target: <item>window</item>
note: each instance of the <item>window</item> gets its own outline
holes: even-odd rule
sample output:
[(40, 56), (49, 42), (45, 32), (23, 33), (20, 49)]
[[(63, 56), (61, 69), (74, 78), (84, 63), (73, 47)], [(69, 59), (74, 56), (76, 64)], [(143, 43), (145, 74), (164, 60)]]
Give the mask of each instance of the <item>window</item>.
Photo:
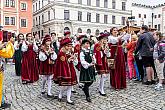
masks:
[(158, 31), (160, 31), (160, 24), (158, 24)]
[(37, 27), (38, 20), (36, 16), (36, 25)]
[(27, 24), (26, 19), (21, 19), (21, 27), (27, 27)]
[(91, 6), (91, 0), (87, 0), (87, 5), (90, 6)]
[(15, 0), (10, 0), (10, 3), (11, 7), (15, 7)]
[(40, 8), (40, 0), (39, 2), (39, 10)]
[(33, 12), (35, 12), (35, 6), (33, 4)]
[(121, 20), (122, 21), (121, 24), (124, 25), (125, 25), (125, 17), (122, 17)]
[(40, 15), (39, 17), (39, 26), (40, 24)]
[(5, 17), (5, 25), (9, 25), (9, 17)]
[(112, 0), (112, 9), (115, 9), (116, 7), (116, 1), (114, 0)]
[(157, 25), (155, 25), (156, 30), (157, 29)]
[(36, 4), (36, 12), (37, 10), (37, 2)]
[(100, 14), (96, 14), (96, 23), (99, 23), (100, 21)]
[(151, 28), (151, 25), (149, 25), (149, 28)]
[(41, 36), (44, 36), (44, 31), (42, 30), (41, 32)]
[(50, 11), (48, 11), (48, 21), (50, 21)]
[(104, 8), (108, 8), (108, 0), (104, 0)]
[(144, 14), (144, 18), (146, 18), (146, 14)]
[(112, 16), (112, 24), (115, 24), (116, 21), (115, 18), (116, 20), (115, 16)]
[(87, 15), (87, 22), (91, 22), (91, 13), (88, 12)]
[(108, 15), (104, 15), (104, 23), (106, 23), (107, 25), (108, 21)]
[(122, 2), (122, 10), (124, 10), (125, 12), (126, 8), (126, 2)]
[(69, 0), (65, 0), (63, 1), (69, 3)]
[(11, 17), (11, 25), (15, 25), (15, 17)]
[(161, 18), (161, 14), (158, 14), (158, 18)]
[(35, 19), (33, 19), (33, 26), (35, 26)]
[(82, 21), (82, 12), (78, 11), (78, 21)]
[(9, 7), (9, 0), (6, 0), (5, 2), (5, 6), (8, 7)]
[(155, 20), (157, 17), (157, 15), (155, 15)]
[(141, 18), (141, 14), (139, 14), (139, 18)]
[(42, 8), (44, 4), (43, 1), (45, 0), (42, 0)]
[(53, 9), (54, 17), (55, 20), (55, 9)]
[(69, 15), (69, 10), (64, 10), (64, 20), (69, 20), (70, 16)]
[(21, 10), (26, 10), (26, 3), (21, 3)]
[(96, 0), (96, 7), (100, 7), (100, 0)]
[(42, 16), (42, 23), (44, 23), (44, 13)]
[(82, 0), (78, 0), (78, 4), (82, 4)]

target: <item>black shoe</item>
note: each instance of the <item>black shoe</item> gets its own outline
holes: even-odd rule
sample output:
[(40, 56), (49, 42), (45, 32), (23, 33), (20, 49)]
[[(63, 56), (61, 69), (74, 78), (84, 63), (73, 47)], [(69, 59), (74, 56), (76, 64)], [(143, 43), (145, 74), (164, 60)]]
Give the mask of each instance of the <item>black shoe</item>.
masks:
[(151, 81), (152, 84), (156, 84), (156, 81), (154, 80)]
[(79, 88), (82, 89), (83, 89), (83, 85), (79, 85)]
[(41, 92), (42, 96), (43, 95), (47, 92), (43, 91), (45, 92)]
[(22, 84), (27, 84), (29, 82), (26, 81), (22, 81)]
[(106, 96), (106, 94), (102, 94), (99, 90), (100, 95), (102, 96)]
[(62, 102), (62, 98), (58, 98), (58, 101), (61, 102)]
[(91, 102), (91, 101), (90, 97), (88, 97), (86, 98), (87, 102)]
[(7, 103), (3, 103), (5, 104), (2, 104), (0, 108), (3, 109), (10, 108), (11, 106), (11, 104)]
[(48, 95), (47, 93), (47, 97), (50, 98), (54, 98), (54, 95)]
[(76, 93), (76, 91), (71, 91), (72, 93)]
[(152, 82), (151, 81), (147, 81), (142, 83), (145, 85), (152, 85)]
[(74, 105), (74, 102), (68, 102), (67, 100), (67, 104)]

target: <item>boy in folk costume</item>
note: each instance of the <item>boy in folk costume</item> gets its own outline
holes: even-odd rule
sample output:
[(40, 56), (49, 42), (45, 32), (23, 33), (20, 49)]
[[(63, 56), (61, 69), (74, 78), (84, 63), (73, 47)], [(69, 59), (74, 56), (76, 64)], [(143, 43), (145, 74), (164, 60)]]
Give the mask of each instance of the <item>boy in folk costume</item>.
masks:
[(82, 42), (82, 49), (80, 55), (81, 66), (80, 75), (80, 82), (85, 84), (84, 85), (84, 86), (83, 90), (86, 96), (86, 100), (89, 102), (91, 102), (90, 96), (89, 93), (89, 88), (96, 79), (95, 76), (96, 76), (95, 71), (94, 65), (95, 63), (94, 58), (90, 52), (90, 47), (91, 43), (88, 39), (84, 39)]
[(43, 40), (42, 45), (41, 51), (39, 52), (40, 68), (40, 75), (43, 75), (42, 85), (42, 89), (41, 93), (44, 94), (45, 94), (45, 85), (47, 80), (48, 90), (47, 96), (50, 98), (54, 96), (51, 93), (51, 89), (52, 81), (54, 70), (54, 64), (57, 57), (56, 53), (54, 51), (52, 47), (51, 49), (51, 37), (48, 35), (46, 35)]
[(4, 73), (3, 62), (3, 58), (12, 58), (12, 57), (14, 53), (14, 47), (12, 43), (11, 44), (12, 40), (12, 37), (11, 40), (6, 44), (7, 43), (2, 43), (2, 41), (0, 41), (0, 109), (2, 109), (9, 108), (11, 105), (7, 103), (5, 103), (3, 93), (3, 81)]
[(60, 41), (60, 46), (61, 48), (58, 54), (56, 61), (56, 71), (54, 75), (54, 80), (58, 85), (59, 83), (60, 88), (60, 92), (58, 97), (60, 102), (62, 99), (62, 97), (63, 91), (67, 89), (67, 103), (73, 105), (74, 105), (74, 102), (70, 100), (71, 96), (71, 92), (72, 86), (77, 84), (77, 78), (73, 63), (76, 61), (78, 62), (75, 57), (71, 54), (70, 53), (72, 49), (72, 42), (70, 38), (65, 38)]
[(99, 39), (99, 41), (96, 45), (95, 43), (94, 49), (94, 53), (96, 60), (96, 71), (97, 69), (99, 76), (100, 74), (100, 80), (99, 91), (100, 95), (105, 96), (106, 96), (105, 92), (104, 91), (104, 82), (106, 79), (108, 75), (106, 74), (109, 74), (109, 70), (107, 62), (107, 58), (110, 57), (110, 52), (108, 46), (108, 41), (107, 43), (108, 37), (109, 35), (106, 33), (100, 33), (100, 35), (98, 39)]

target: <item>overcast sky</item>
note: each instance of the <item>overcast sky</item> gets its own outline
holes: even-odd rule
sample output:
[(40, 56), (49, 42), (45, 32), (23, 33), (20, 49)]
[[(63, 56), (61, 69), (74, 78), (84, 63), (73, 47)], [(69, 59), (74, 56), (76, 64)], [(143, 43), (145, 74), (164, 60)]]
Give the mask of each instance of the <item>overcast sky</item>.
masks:
[(165, 3), (165, 0), (132, 0), (134, 4), (135, 3), (138, 3), (148, 5), (156, 5), (160, 4)]

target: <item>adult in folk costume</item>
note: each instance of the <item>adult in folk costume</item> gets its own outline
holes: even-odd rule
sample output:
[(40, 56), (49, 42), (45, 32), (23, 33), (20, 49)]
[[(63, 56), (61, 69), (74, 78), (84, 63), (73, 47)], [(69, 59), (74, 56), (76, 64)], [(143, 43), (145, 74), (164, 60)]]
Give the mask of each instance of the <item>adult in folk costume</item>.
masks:
[(40, 75), (43, 75), (42, 84), (42, 89), (41, 93), (44, 94), (45, 94), (45, 85), (47, 80), (48, 90), (47, 96), (50, 98), (54, 96), (51, 93), (51, 89), (52, 81), (54, 70), (55, 61), (57, 57), (56, 53), (55, 53), (53, 48), (51, 48), (51, 37), (48, 35), (46, 35), (43, 40), (42, 45), (41, 51), (39, 52), (40, 68)]
[(89, 88), (93, 83), (96, 80), (95, 75), (96, 77), (95, 71), (95, 67), (94, 69), (95, 62), (94, 57), (90, 52), (90, 47), (91, 43), (90, 40), (86, 39), (85, 38), (82, 42), (82, 47), (80, 55), (81, 66), (80, 70), (81, 68), (80, 73), (80, 82), (83, 83), (84, 83), (84, 85), (83, 90), (86, 96), (86, 100), (89, 102), (91, 102), (91, 100), (89, 92)]
[(107, 58), (111, 56), (110, 55), (108, 44), (108, 34), (106, 33), (100, 33), (99, 39), (98, 37), (99, 42), (95, 44), (94, 49), (94, 53), (96, 60), (96, 69), (98, 73), (100, 76), (100, 80), (99, 91), (100, 95), (105, 96), (106, 96), (105, 92), (104, 91), (104, 83), (107, 78), (108, 75), (106, 74), (109, 74), (109, 70), (107, 62)]
[(110, 34), (111, 34), (108, 38), (109, 46), (111, 50), (111, 59), (114, 59), (114, 67), (116, 68), (111, 69), (110, 80), (111, 86), (115, 89), (121, 89), (126, 88), (126, 71), (125, 60), (124, 53), (122, 47), (122, 38), (125, 34), (126, 33), (122, 34), (124, 35), (118, 36), (118, 31), (116, 27), (114, 27), (110, 30)]
[(38, 48), (34, 39), (33, 38), (31, 33), (28, 33), (26, 36), (26, 41), (23, 41), (22, 48), (23, 49), (21, 49), (23, 53), (22, 62), (22, 83), (24, 84), (36, 82), (39, 78), (39, 73), (36, 57), (36, 52), (38, 52)]
[(68, 104), (72, 104), (73, 106), (74, 102), (70, 100), (71, 96), (71, 92), (72, 86), (77, 84), (77, 78), (73, 63), (75, 62), (73, 61), (76, 61), (75, 55), (74, 57), (72, 54), (70, 54), (72, 47), (72, 42), (70, 38), (65, 38), (60, 41), (60, 46), (61, 48), (58, 54), (56, 61), (56, 71), (54, 75), (54, 80), (58, 85), (59, 83), (60, 88), (60, 92), (58, 97), (59, 99), (59, 101), (61, 101), (63, 92), (65, 90), (67, 90), (67, 102)]
[(2, 58), (12, 58), (12, 57), (14, 53), (14, 47), (12, 43), (11, 44), (12, 37), (11, 40), (7, 43), (2, 43), (2, 41), (0, 41), (0, 109), (3, 109), (8, 108), (12, 105), (11, 104), (5, 103), (3, 93), (3, 83), (4, 71), (3, 64), (4, 60), (3, 62), (4, 59)]
[(21, 75), (21, 69), (22, 63), (21, 65), (22, 57), (22, 50), (21, 52), (22, 44), (24, 39), (24, 35), (21, 33), (17, 36), (17, 40), (14, 44), (15, 54), (14, 53), (15, 63), (15, 67), (16, 75), (19, 76)]
[(56, 33), (51, 33), (52, 43), (52, 45), (56, 54), (58, 54), (59, 49), (59, 45), (58, 38), (56, 35)]

